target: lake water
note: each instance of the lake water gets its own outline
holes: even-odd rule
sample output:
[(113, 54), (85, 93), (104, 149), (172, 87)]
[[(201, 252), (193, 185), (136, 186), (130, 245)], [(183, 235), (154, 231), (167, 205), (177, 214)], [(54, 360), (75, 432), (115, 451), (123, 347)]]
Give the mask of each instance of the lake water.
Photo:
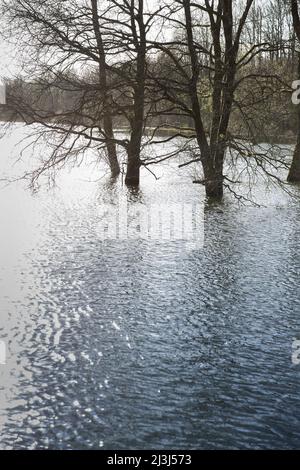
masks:
[[(267, 192), (261, 182), (256, 189), (256, 196), (265, 207), (242, 207), (227, 196), (222, 206), (205, 204), (203, 188), (192, 184), (193, 170), (178, 171), (176, 163), (155, 168), (160, 178), (157, 182), (149, 172), (144, 171), (140, 192), (130, 193), (119, 183), (111, 185), (100, 166), (92, 165), (61, 172), (56, 188), (31, 194), (21, 181), (7, 187), (2, 183), (0, 195), (0, 340), (6, 351), (6, 364), (0, 365), (0, 448), (29, 449), (221, 449), (300, 448), (300, 366), (293, 365), (291, 357), (293, 340), (300, 337), (300, 205), (274, 189)], [(103, 240), (99, 233), (102, 221), (99, 211), (103, 204), (115, 204), (122, 198), (131, 208), (138, 204), (148, 208), (152, 205), (188, 205), (201, 208), (193, 214), (197, 226), (192, 242), (184, 240), (132, 239)], [(18, 165), (10, 167), (14, 160), (13, 136), (1, 142), (0, 175), (17, 172)]]

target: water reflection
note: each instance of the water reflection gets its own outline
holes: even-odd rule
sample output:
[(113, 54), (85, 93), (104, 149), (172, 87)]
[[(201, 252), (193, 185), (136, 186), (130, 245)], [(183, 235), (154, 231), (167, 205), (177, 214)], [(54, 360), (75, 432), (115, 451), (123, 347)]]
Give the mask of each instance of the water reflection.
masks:
[(98, 235), (100, 204), (118, 204), (121, 197), (129, 206), (179, 203), (196, 204), (204, 199), (203, 189), (192, 185), (189, 173), (179, 173), (175, 165), (161, 170), (161, 178), (157, 183), (145, 172), (140, 191), (127, 191), (120, 181), (95, 180), (95, 169), (89, 166), (61, 174), (57, 188), (49, 192), (43, 191), (33, 197), (18, 184), (1, 191), (0, 209), (0, 339), (5, 338), (8, 351), (7, 366), (0, 366), (0, 402), (1, 448), (120, 448), (298, 448), (300, 439), (299, 393), (300, 387), (300, 371), (291, 364), (291, 342), (299, 328), (299, 275), (300, 261), (299, 238), (299, 208), (283, 199), (278, 207), (279, 196), (275, 194), (267, 208), (239, 207), (235, 204), (206, 205), (204, 215), (205, 245), (191, 248), (185, 241), (133, 239), (101, 240)]

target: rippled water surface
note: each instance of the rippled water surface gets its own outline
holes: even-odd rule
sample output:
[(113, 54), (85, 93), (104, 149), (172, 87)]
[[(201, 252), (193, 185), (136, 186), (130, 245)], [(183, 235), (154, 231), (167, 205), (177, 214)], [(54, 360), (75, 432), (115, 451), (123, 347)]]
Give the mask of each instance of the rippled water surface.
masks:
[[(7, 355), (6, 365), (0, 365), (0, 448), (28, 449), (41, 448), (61, 449), (224, 448), (295, 448), (300, 446), (300, 366), (294, 366), (291, 360), (292, 340), (300, 335), (300, 206), (274, 191), (265, 195), (261, 186), (256, 192), (267, 207), (240, 207), (228, 199), (221, 205), (204, 205), (204, 245), (194, 246), (184, 241), (132, 240), (102, 240), (99, 234), (99, 207), (105, 202), (115, 203), (120, 196), (127, 200), (129, 206), (174, 203), (198, 204), (204, 201), (203, 188), (192, 185), (190, 172), (179, 172), (176, 167), (164, 166), (157, 170), (161, 178), (156, 182), (149, 172), (144, 173), (140, 193), (127, 193), (120, 183), (112, 186), (94, 165), (60, 173), (56, 188), (33, 195), (24, 189), (22, 182), (0, 189), (0, 340), (6, 341)], [(8, 152), (9, 144), (1, 143), (1, 160)]]

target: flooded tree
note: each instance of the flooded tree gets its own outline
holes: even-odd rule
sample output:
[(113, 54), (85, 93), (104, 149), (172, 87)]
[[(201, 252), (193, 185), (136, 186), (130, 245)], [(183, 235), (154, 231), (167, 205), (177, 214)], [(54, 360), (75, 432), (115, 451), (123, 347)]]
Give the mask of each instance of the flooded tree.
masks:
[[(120, 173), (120, 154), (125, 154), (127, 170), (125, 182), (129, 185), (138, 185), (140, 180), (142, 140), (146, 124), (145, 107), (146, 70), (147, 66), (147, 34), (151, 29), (158, 10), (145, 9), (144, 0), (112, 0), (108, 2), (72, 0), (61, 2), (56, 0), (46, 1), (35, 0), (9, 1), (4, 0), (2, 6), (7, 34), (15, 38), (23, 45), (27, 53), (21, 74), (22, 80), (26, 81), (27, 93), (10, 93), (9, 105), (28, 122), (41, 124), (48, 133), (51, 129), (58, 142), (54, 153), (49, 161), (51, 167), (69, 157), (68, 152), (64, 152), (64, 159), (61, 153), (68, 139), (68, 146), (74, 154), (75, 148), (81, 150), (95, 145), (100, 151), (105, 151), (113, 177)], [(55, 107), (49, 108), (47, 95), (51, 95), (56, 103)], [(125, 136), (115, 132), (116, 127), (125, 132)], [(41, 128), (41, 137), (46, 135)], [(11, 87), (11, 91), (16, 92), (16, 88)]]
[[(297, 137), (297, 142), (296, 144), (292, 162), (288, 177), (288, 181), (292, 183), (300, 183), (300, 104), (298, 104), (297, 107), (298, 124)], [(294, 30), (299, 42), (300, 42), (300, 21), (298, 0), (291, 0), (291, 9), (293, 20)], [(300, 52), (298, 52), (298, 77), (300, 77)]]
[[(130, 186), (137, 186), (140, 182), (141, 167), (150, 170), (150, 165), (181, 155), (184, 160), (183, 165), (198, 162), (199, 173), (195, 181), (204, 185), (208, 197), (222, 199), (225, 188), (235, 194), (235, 184), (240, 182), (239, 174), (248, 174), (252, 185), (256, 173), (260, 172), (273, 182), (281, 183), (283, 179), (277, 173), (289, 166), (276, 147), (258, 146), (260, 142), (271, 142), (278, 134), (275, 121), (288, 130), (287, 117), (281, 118), (278, 110), (286, 97), (289, 86), (285, 83), (286, 63), (290, 67), (293, 56), (291, 32), (286, 21), (286, 10), (277, 2), (269, 2), (266, 11), (269, 18), (264, 18), (261, 4), (251, 0), (203, 0), (199, 1), (183, 0), (168, 2), (157, 0), (148, 4), (142, 0), (67, 0), (63, 2), (56, 0), (2, 0), (3, 23), (7, 34), (22, 46), (22, 66), (17, 80), (11, 80), (7, 88), (8, 106), (15, 111), (17, 118), (34, 125), (34, 142), (46, 141), (51, 152), (32, 176), (35, 183), (43, 172), (54, 171), (70, 160), (75, 163), (92, 150), (99, 159), (107, 161), (113, 176), (118, 176), (121, 167), (126, 169), (125, 183)], [(176, 140), (177, 150), (164, 152), (164, 145)], [(272, 121), (271, 111), (267, 114), (269, 106), (277, 112)], [(274, 124), (269, 136), (264, 130)], [(290, 107), (285, 113), (288, 117), (291, 113)], [(153, 150), (157, 143), (157, 155)]]
[[(102, 30), (101, 19), (96, 1), (92, 0), (85, 2), (71, 0), (62, 2), (56, 0), (46, 1), (2, 1), (2, 10), (6, 25), (6, 34), (15, 39), (25, 52), (20, 76), (27, 84), (25, 92), (18, 87), (10, 87), (9, 106), (27, 122), (36, 123), (42, 126), (39, 136), (43, 138), (48, 135), (50, 139), (54, 136), (57, 144), (50, 158), (41, 171), (64, 161), (78, 149), (78, 153), (86, 148), (95, 147), (101, 157), (107, 160), (113, 176), (119, 175), (120, 169), (116, 149), (117, 141), (114, 136), (111, 106), (111, 79), (108, 75), (107, 52)], [(88, 80), (93, 70), (98, 70), (98, 77)], [(104, 9), (101, 14), (106, 14)]]
[(127, 106), (121, 102), (129, 127), (129, 138), (126, 144), (127, 159), (126, 184), (130, 186), (138, 186), (140, 181), (141, 155), (142, 141), (145, 125), (145, 102), (146, 68), (147, 40), (146, 36), (154, 16), (148, 13), (144, 9), (144, 0), (117, 1), (112, 0), (116, 15), (114, 22), (115, 34), (113, 40), (115, 44), (116, 48), (120, 50), (120, 44), (122, 44), (121, 51), (124, 55), (124, 65), (122, 68), (122, 76), (125, 81), (125, 87), (130, 96), (130, 101)]
[[(111, 110), (111, 104), (112, 100), (108, 89), (107, 68), (106, 54), (102, 34), (99, 17), (97, 0), (91, 0), (93, 27), (95, 37), (99, 56), (99, 87), (101, 95), (101, 100), (103, 108), (103, 127), (106, 140), (106, 145), (108, 157), (112, 174), (112, 176), (117, 176), (120, 172), (120, 168), (117, 155), (116, 147), (116, 143), (114, 139), (114, 134)], [(101, 123), (100, 128), (101, 130)]]
[(244, 164), (242, 172), (254, 175), (259, 171), (268, 179), (281, 183), (278, 173), (280, 168), (287, 169), (287, 164), (274, 146), (259, 146), (259, 142), (271, 142), (270, 135), (264, 132), (268, 119), (265, 112), (267, 102), (269, 106), (277, 100), (279, 104), (283, 99), (283, 92), (291, 88), (281, 75), (271, 61), (271, 57), (275, 58), (281, 54), (270, 54), (283, 48), (283, 38), (268, 39), (263, 26), (254, 37), (251, 28), (251, 15), (255, 2), (251, 0), (238, 2), (231, 0), (213, 2), (208, 0), (201, 2), (194, 2), (190, 0), (178, 0), (168, 6), (166, 22), (174, 32), (173, 37), (162, 42), (156, 41), (155, 46), (161, 53), (160, 60), (162, 64), (157, 74), (152, 77), (157, 86), (157, 95), (160, 91), (162, 103), (161, 112), (174, 118), (173, 122), (177, 122), (175, 135), (196, 143), (191, 146), (191, 163), (201, 162), (203, 176), (197, 181), (205, 186), (207, 197), (222, 199), (225, 188), (234, 193), (234, 187), (239, 178), (232, 177), (232, 169), (238, 170)]

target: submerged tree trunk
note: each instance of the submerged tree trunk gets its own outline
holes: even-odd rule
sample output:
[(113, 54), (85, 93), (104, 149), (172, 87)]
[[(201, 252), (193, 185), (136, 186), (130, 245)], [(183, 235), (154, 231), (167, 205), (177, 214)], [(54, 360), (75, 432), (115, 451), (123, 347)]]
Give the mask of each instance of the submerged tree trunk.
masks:
[(130, 139), (127, 150), (127, 168), (125, 184), (129, 186), (137, 186), (140, 182), (140, 172), (141, 162), (140, 157), (143, 133), (144, 125), (144, 116), (145, 82), (145, 55), (138, 58), (137, 71), (137, 80), (140, 76), (140, 82), (136, 84), (134, 94), (134, 108), (133, 117), (131, 123), (131, 132)]
[(212, 103), (212, 118), (209, 139), (207, 139), (203, 121), (203, 115), (198, 95), (198, 88), (201, 65), (193, 32), (193, 23), (191, 9), (193, 3), (189, 0), (183, 0), (183, 5), (185, 16), (185, 25), (191, 70), (191, 79), (189, 85), (189, 90), (197, 140), (201, 155), (206, 193), (207, 197), (219, 200), (223, 198), (224, 188), (224, 164), (226, 152), (228, 145), (228, 129), (234, 101), (235, 85), (237, 70), (237, 59), (242, 31), (246, 23), (248, 15), (254, 0), (248, 0), (240, 19), (235, 32), (233, 14), (233, 0), (223, 0), (215, 3), (215, 8), (206, 0), (204, 9), (208, 13), (214, 53), (214, 68)]
[[(292, 163), (288, 177), (288, 181), (292, 183), (300, 183), (300, 104), (297, 105), (298, 109), (297, 111), (298, 119), (297, 142), (295, 149)], [(291, 0), (291, 10), (293, 19), (293, 23), (295, 34), (300, 42), (300, 21), (298, 5), (298, 0)], [(300, 53), (298, 53), (298, 79), (300, 75)]]
[[(201, 107), (198, 95), (198, 86), (200, 67), (197, 51), (195, 45), (190, 0), (184, 0), (183, 4), (185, 16), (185, 25), (191, 68), (191, 79), (189, 85), (189, 91), (196, 135), (198, 144), (202, 158), (201, 158), (204, 176), (204, 182), (207, 197), (212, 199), (219, 200), (223, 198), (223, 169), (225, 149), (219, 143), (221, 130), (227, 131), (227, 127), (228, 121), (224, 121), (224, 117), (221, 113), (222, 89), (223, 72), (216, 67), (213, 100), (213, 115), (212, 130), (209, 142), (208, 141), (203, 123)], [(212, 30), (216, 50), (215, 55), (221, 54), (220, 39), (220, 35), (221, 15), (220, 15)], [(215, 60), (219, 63), (221, 61)]]
[(288, 182), (293, 183), (300, 183), (300, 127), (298, 133), (298, 138), (294, 153), (293, 160), (288, 177)]
[(212, 156), (210, 157), (210, 161), (208, 166), (204, 165), (205, 187), (207, 197), (212, 199), (219, 200), (223, 198), (224, 193), (223, 180), (224, 182), (223, 172), (224, 158), (220, 155), (214, 165), (212, 164), (213, 160)]
[(138, 186), (140, 182), (140, 168), (141, 164), (140, 159), (141, 144), (142, 138), (142, 129), (138, 129), (139, 124), (138, 122), (138, 126), (132, 130), (131, 137), (127, 152), (128, 157), (127, 164), (127, 169), (125, 181), (125, 184), (129, 186)]
[(210, 179), (206, 180), (205, 185), (206, 194), (207, 198), (216, 200), (221, 200), (223, 197), (224, 192), (223, 185), (223, 179), (221, 176), (218, 180), (215, 175), (214, 175), (214, 179)]
[(223, 173), (224, 161), (225, 149), (219, 148), (215, 154), (213, 146), (210, 145), (208, 148), (208, 154), (202, 161), (203, 170), (204, 176), (204, 182), (207, 199), (208, 198), (216, 200), (220, 200), (223, 198), (224, 190), (223, 184), (224, 178)]
[(145, 84), (146, 51), (146, 29), (144, 21), (144, 9), (143, 0), (138, 0), (138, 12), (136, 15), (135, 1), (131, 0), (131, 27), (134, 45), (137, 54), (136, 63), (136, 72), (133, 99), (133, 115), (131, 121), (131, 130), (130, 141), (128, 145), (127, 152), (128, 157), (125, 184), (129, 186), (138, 186), (140, 181), (140, 173), (141, 161), (140, 156), (144, 126), (145, 92)]
[[(297, 107), (297, 117), (298, 121), (297, 130), (297, 141), (296, 146), (294, 152), (292, 164), (289, 173), (288, 178), (288, 182), (293, 183), (300, 183), (300, 104), (298, 104)], [(300, 52), (298, 55), (298, 75), (300, 78)]]
[(94, 32), (96, 39), (99, 57), (99, 81), (103, 112), (103, 127), (105, 135), (107, 155), (112, 177), (118, 176), (120, 172), (120, 168), (117, 155), (116, 146), (114, 139), (114, 135), (111, 108), (110, 96), (107, 90), (106, 58), (99, 21), (97, 0), (91, 0), (92, 9), (93, 25)]
[(106, 119), (108, 120), (104, 119), (104, 131), (106, 136), (108, 140), (106, 144), (107, 154), (111, 173), (112, 178), (113, 177), (117, 177), (120, 173), (120, 167), (117, 155), (116, 146), (115, 142), (113, 141), (114, 137), (112, 122), (111, 118)]

